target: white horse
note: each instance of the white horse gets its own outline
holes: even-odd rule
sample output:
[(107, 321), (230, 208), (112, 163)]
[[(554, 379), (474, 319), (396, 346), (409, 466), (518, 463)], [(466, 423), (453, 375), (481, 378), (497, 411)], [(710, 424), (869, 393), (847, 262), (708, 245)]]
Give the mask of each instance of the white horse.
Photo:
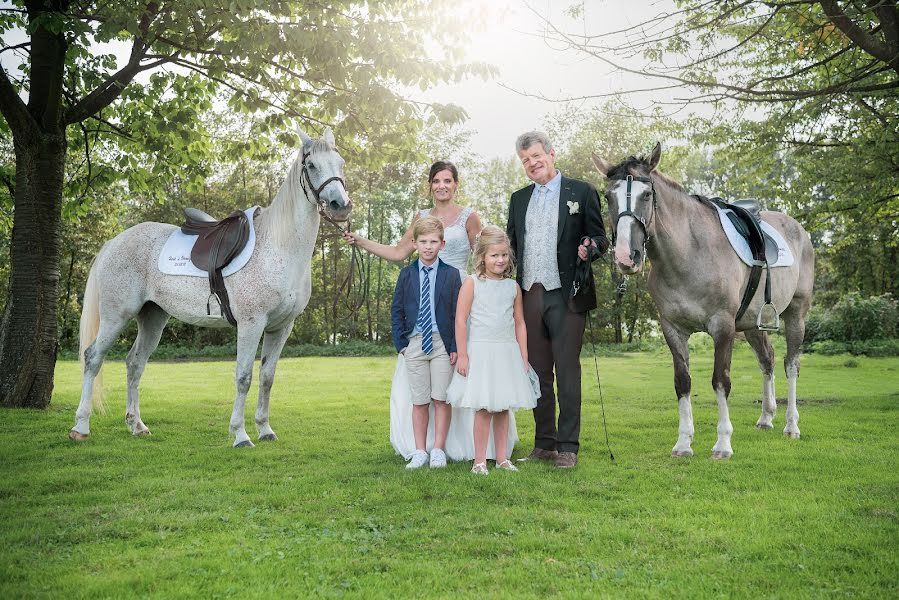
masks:
[[(269, 400), (277, 362), (297, 316), (306, 308), (311, 294), (311, 261), (322, 215), (336, 221), (347, 220), (352, 205), (346, 192), (342, 158), (336, 151), (333, 133), (328, 128), (317, 142), (300, 132), (302, 147), (272, 205), (257, 212), (253, 221), (257, 241), (248, 264), (226, 278), (232, 311), (237, 322), (236, 395), (230, 422), (235, 447), (253, 447), (245, 428), (245, 401), (251, 382), (254, 359), (262, 337), (259, 395), (255, 418), (260, 440), (277, 440), (269, 422)], [(225, 318), (207, 316), (209, 285), (207, 278), (164, 274), (156, 267), (159, 254), (176, 225), (148, 222), (132, 227), (105, 244), (96, 257), (90, 271), (86, 287), (81, 322), (80, 349), (83, 365), (82, 391), (75, 424), (68, 436), (75, 441), (88, 439), (94, 383), (107, 351), (131, 318), (137, 318), (138, 335), (126, 359), (127, 371), (127, 399), (125, 422), (135, 436), (150, 434), (139, 414), (138, 385), (150, 354), (155, 350), (169, 317), (204, 326), (229, 327)]]

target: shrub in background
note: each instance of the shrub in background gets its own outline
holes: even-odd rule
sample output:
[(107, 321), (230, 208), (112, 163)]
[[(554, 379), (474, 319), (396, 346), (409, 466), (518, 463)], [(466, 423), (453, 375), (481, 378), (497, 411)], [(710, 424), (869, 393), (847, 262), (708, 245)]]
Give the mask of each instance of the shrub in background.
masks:
[(851, 293), (846, 295), (829, 309), (814, 306), (809, 313), (806, 329), (806, 342), (810, 343), (828, 340), (840, 342), (848, 342), (895, 338), (899, 329), (897, 322), (899, 315), (897, 308), (897, 302), (890, 293), (879, 296), (863, 297), (857, 293)]

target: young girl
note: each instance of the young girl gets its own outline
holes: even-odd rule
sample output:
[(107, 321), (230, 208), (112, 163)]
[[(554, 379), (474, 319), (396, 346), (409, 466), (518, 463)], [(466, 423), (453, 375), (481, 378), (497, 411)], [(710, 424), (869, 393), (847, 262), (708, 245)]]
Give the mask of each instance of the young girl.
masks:
[(454, 406), (476, 410), (473, 432), (475, 457), (472, 473), (487, 475), (486, 455), (492, 421), (496, 468), (511, 471), (518, 470), (508, 459), (506, 442), (509, 426), (509, 410), (534, 409), (539, 394), (532, 383), (527, 356), (527, 343), (520, 288), (511, 276), (513, 265), (509, 241), (505, 231), (495, 226), (488, 226), (482, 230), (477, 240), (474, 255), (474, 274), (465, 280), (459, 293), (455, 321), (457, 349), (456, 373), (447, 391), (448, 402)]

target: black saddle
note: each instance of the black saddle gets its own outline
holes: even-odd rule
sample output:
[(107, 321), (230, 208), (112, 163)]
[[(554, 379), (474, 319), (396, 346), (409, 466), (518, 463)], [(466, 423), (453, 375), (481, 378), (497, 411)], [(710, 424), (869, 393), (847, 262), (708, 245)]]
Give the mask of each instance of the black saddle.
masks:
[(738, 233), (747, 240), (753, 259), (748, 283), (734, 321), (737, 321), (743, 316), (757, 290), (763, 268), (767, 277), (764, 292), (764, 304), (758, 316), (757, 325), (760, 330), (775, 331), (779, 328), (779, 316), (771, 300), (771, 292), (770, 269), (767, 256), (772, 255), (776, 257), (778, 253), (777, 242), (761, 230), (760, 205), (756, 199), (743, 199), (729, 203), (718, 197), (709, 198), (702, 196), (694, 196), (701, 201), (725, 210), (726, 214)]
[(216, 298), (222, 313), (231, 325), (236, 327), (237, 323), (230, 308), (229, 299), (222, 274), (222, 269), (228, 264), (241, 252), (248, 242), (250, 230), (249, 220), (243, 211), (236, 210), (219, 222), (201, 210), (191, 208), (184, 208), (185, 221), (180, 230), (185, 234), (199, 236), (191, 251), (191, 260), (196, 267), (208, 273), (210, 289), (210, 295), (207, 301), (207, 315), (211, 315), (211, 299)]

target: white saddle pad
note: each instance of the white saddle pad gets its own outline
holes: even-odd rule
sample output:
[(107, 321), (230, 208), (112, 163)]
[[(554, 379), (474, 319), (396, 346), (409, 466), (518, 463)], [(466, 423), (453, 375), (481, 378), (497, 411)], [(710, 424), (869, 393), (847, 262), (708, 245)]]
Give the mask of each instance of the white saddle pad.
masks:
[[(753, 266), (753, 258), (748, 242), (737, 230), (727, 215), (727, 211), (715, 206), (723, 229), (732, 247), (741, 260), (749, 266)], [(778, 252), (775, 261), (771, 255), (767, 256), (769, 267), (784, 267), (791, 266), (794, 261), (792, 252), (780, 232), (765, 221), (760, 222), (763, 233), (770, 237), (777, 244)]]
[[(166, 242), (158, 258), (158, 268), (163, 274), (202, 277), (208, 277), (208, 273), (197, 268), (191, 261), (190, 255), (193, 246), (199, 235), (186, 235), (178, 228), (171, 235)], [(244, 211), (249, 220), (250, 229), (247, 244), (237, 256), (221, 270), (224, 278), (243, 268), (251, 258), (255, 245), (255, 234), (253, 217), (259, 206), (254, 206)]]

